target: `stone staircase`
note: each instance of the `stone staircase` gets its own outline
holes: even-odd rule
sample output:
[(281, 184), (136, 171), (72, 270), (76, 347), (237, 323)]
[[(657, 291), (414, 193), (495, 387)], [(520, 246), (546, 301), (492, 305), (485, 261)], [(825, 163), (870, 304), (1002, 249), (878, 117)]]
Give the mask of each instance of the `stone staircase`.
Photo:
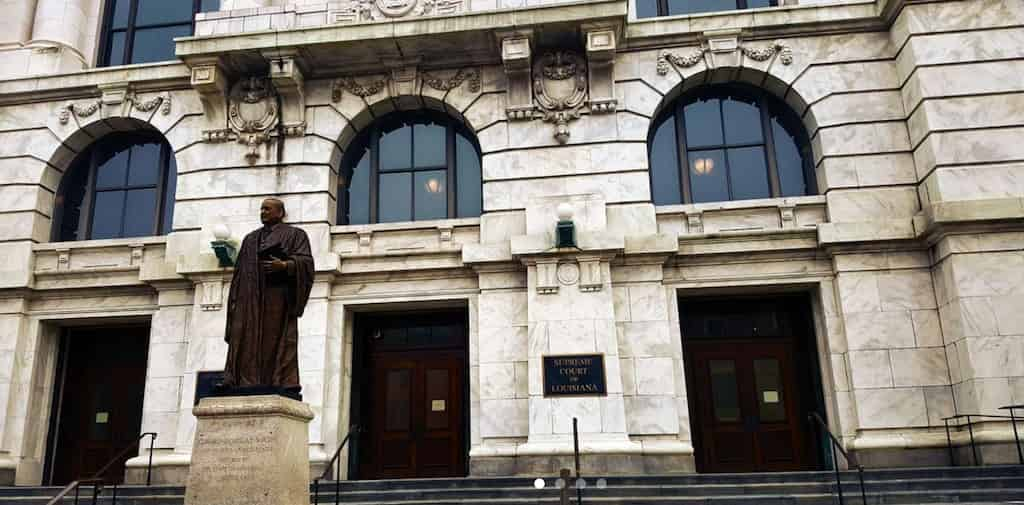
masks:
[[(584, 503), (616, 505), (624, 504), (689, 505), (832, 505), (838, 503), (835, 493), (834, 474), (827, 472), (795, 472), (790, 473), (732, 474), (704, 474), (673, 476), (608, 477), (600, 484), (597, 477), (587, 478), (587, 486), (584, 490)], [(871, 470), (864, 472), (868, 504), (904, 504), (965, 503), (986, 504), (1024, 502), (1024, 466), (992, 466), (982, 467)], [(558, 504), (558, 494), (554, 478), (546, 479), (547, 487), (536, 489), (532, 478), (501, 477), (497, 478), (436, 479), (337, 482), (340, 503), (374, 505), (477, 505)], [(179, 486), (124, 486), (118, 488), (117, 504), (126, 505), (183, 505), (184, 488)], [(43, 505), (60, 490), (54, 487), (0, 487), (0, 505)], [(843, 489), (847, 505), (861, 505), (860, 492), (855, 473), (843, 473)], [(335, 502), (335, 482), (322, 483), (319, 492), (319, 504), (329, 505)], [(111, 491), (108, 487), (96, 502), (101, 505), (111, 505)], [(79, 502), (86, 505), (92, 502), (91, 490), (83, 489)], [(73, 503), (73, 497), (68, 497), (65, 503)]]

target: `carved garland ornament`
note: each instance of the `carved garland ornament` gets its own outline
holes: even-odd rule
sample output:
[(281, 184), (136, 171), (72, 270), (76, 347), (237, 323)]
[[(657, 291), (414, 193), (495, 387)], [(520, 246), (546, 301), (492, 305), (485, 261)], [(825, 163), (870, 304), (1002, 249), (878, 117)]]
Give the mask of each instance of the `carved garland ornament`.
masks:
[(172, 101), (171, 95), (167, 92), (164, 92), (159, 95), (149, 100), (140, 102), (137, 97), (134, 96), (129, 99), (133, 104), (134, 108), (142, 112), (150, 112), (159, 107), (162, 114), (167, 115), (170, 113)]
[(102, 100), (97, 100), (86, 105), (80, 105), (70, 102), (59, 109), (58, 119), (61, 125), (65, 125), (69, 122), (72, 114), (79, 118), (88, 117), (95, 113), (102, 107)]
[[(660, 51), (657, 60), (657, 73), (662, 76), (668, 73), (670, 66), (674, 66), (678, 68), (686, 68), (694, 66), (703, 61), (705, 54), (711, 51), (709, 47), (703, 46), (683, 55), (678, 55), (666, 50)], [(790, 65), (793, 60), (792, 49), (782, 41), (775, 41), (768, 46), (753, 48), (740, 45), (739, 50), (746, 56), (755, 61), (763, 62), (778, 54), (780, 62), (784, 65)]]
[[(425, 72), (421, 72), (423, 85), (439, 91), (449, 91), (457, 88), (467, 82), (469, 92), (478, 93), (481, 88), (481, 74), (478, 68), (459, 69), (452, 77), (444, 79)], [(382, 92), (388, 84), (388, 79), (379, 79), (363, 84), (350, 77), (336, 79), (332, 85), (331, 97), (333, 102), (340, 102), (345, 91), (357, 97), (365, 98)]]
[(465, 82), (468, 82), (468, 90), (475, 93), (480, 91), (481, 85), (481, 79), (479, 69), (459, 69), (455, 75), (447, 79), (442, 79), (423, 71), (423, 84), (438, 91), (449, 91), (457, 88)]

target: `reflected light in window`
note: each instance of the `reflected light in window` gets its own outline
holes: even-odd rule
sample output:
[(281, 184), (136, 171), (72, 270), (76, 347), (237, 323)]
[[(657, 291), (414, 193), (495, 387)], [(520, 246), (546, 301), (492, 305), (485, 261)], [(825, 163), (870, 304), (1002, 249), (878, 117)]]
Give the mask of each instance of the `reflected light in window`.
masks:
[(709, 158), (700, 158), (695, 160), (694, 161), (694, 172), (698, 175), (704, 175), (709, 174), (713, 171), (714, 167), (714, 163), (713, 159)]
[(438, 193), (443, 190), (443, 186), (439, 180), (435, 178), (430, 178), (424, 185), (427, 192), (434, 193)]

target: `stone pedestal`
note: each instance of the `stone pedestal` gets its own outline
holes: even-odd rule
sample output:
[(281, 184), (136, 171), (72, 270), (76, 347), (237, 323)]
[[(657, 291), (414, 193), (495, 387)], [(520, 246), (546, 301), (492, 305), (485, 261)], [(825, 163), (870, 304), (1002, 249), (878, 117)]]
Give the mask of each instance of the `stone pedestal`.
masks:
[(306, 403), (274, 395), (256, 396), (205, 398), (193, 411), (198, 421), (184, 505), (308, 505), (310, 475), (308, 451), (308, 424), (314, 415)]

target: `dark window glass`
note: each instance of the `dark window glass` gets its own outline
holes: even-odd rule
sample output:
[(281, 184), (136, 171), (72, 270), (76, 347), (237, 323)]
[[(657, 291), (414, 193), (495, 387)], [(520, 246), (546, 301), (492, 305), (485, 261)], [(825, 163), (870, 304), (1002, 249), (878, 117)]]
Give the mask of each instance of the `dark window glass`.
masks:
[(370, 209), (370, 156), (369, 151), (363, 151), (360, 160), (353, 170), (347, 192), (348, 198), (349, 223), (354, 224), (362, 224), (369, 223)]
[(176, 168), (173, 154), (166, 142), (149, 133), (141, 134), (114, 133), (96, 142), (75, 161), (58, 191), (54, 239), (62, 241), (75, 240), (120, 238), (168, 233), (172, 228), (176, 180)]
[(339, 189), (338, 222), (342, 224), (358, 224), (480, 216), (482, 204), (482, 182), (479, 150), (463, 128), (439, 112), (425, 111), (398, 113), (382, 118), (356, 138), (343, 159)]
[(125, 44), (125, 32), (113, 32), (110, 37), (108, 60), (110, 66), (124, 64)]
[(457, 206), (457, 217), (472, 217), (481, 215), (482, 198), (481, 191), (482, 185), (480, 159), (476, 149), (468, 139), (461, 135), (456, 135), (456, 156)]
[(725, 139), (727, 144), (731, 145), (751, 143), (762, 143), (761, 118), (759, 109), (754, 104), (731, 99), (722, 101), (722, 115), (725, 127)]
[(448, 215), (447, 208), (447, 193), (446, 172), (443, 170), (416, 172), (414, 186), (414, 220), (438, 219), (444, 218)]
[(727, 151), (728, 161), (730, 169), (730, 186), (732, 190), (732, 199), (738, 200), (764, 198), (771, 197), (767, 167), (765, 161), (764, 147), (756, 147), (734, 148)]
[(159, 177), (160, 169), (161, 145), (155, 142), (133, 146), (130, 152), (130, 162), (131, 164), (128, 175), (128, 186), (149, 185), (155, 185)]
[(411, 185), (411, 173), (407, 172), (400, 173), (380, 173), (379, 192), (379, 222), (393, 222), (410, 221), (412, 216), (411, 211), (412, 196)]
[(411, 154), (412, 148), (412, 129), (400, 126), (396, 129), (382, 133), (379, 143), (380, 170), (384, 171), (391, 170), (402, 170), (412, 168)]
[(90, 239), (107, 239), (121, 237), (121, 227), (124, 216), (124, 191), (104, 191), (96, 193), (94, 205)]
[(720, 422), (738, 422), (740, 418), (740, 412), (737, 375), (734, 360), (709, 360), (708, 363), (712, 393), (712, 402), (716, 420)]
[(173, 38), (192, 35), (194, 18), (197, 12), (218, 10), (220, 6), (219, 0), (107, 0), (106, 8), (109, 13), (105, 24), (103, 38), (106, 50), (101, 54), (99, 66), (106, 66), (174, 60), (174, 43)]
[(124, 228), (123, 237), (132, 237), (152, 235), (153, 231), (158, 203), (156, 196), (156, 189), (138, 189), (127, 191), (125, 205)]
[[(693, 203), (804, 195), (813, 192), (813, 174), (810, 170), (808, 142), (800, 120), (781, 101), (747, 85), (730, 84), (697, 88), (681, 98), (657, 118), (649, 141), (652, 193), (654, 204)], [(678, 151), (685, 152), (685, 168), (678, 160)]]
[(136, 30), (130, 63), (144, 63), (170, 60), (174, 59), (174, 45), (173, 38), (191, 35), (192, 31), (191, 25), (180, 25), (167, 27), (140, 29)]
[(683, 109), (686, 125), (700, 125), (700, 128), (686, 128), (686, 141), (688, 146), (692, 148), (708, 146), (718, 146), (723, 144), (720, 104), (719, 99), (711, 99), (697, 101), (688, 105)]
[(99, 159), (99, 165), (96, 172), (96, 189), (107, 189), (125, 186), (131, 149), (124, 149), (119, 151), (109, 153), (109, 156)]
[(136, 19), (136, 25), (146, 25), (180, 23), (191, 23), (194, 12), (194, 6), (192, 1), (188, 0), (183, 1), (169, 0), (138, 0)]
[(413, 135), (415, 151), (414, 154), (414, 165), (419, 168), (434, 167), (441, 167), (446, 165), (446, 130), (443, 126), (434, 124), (416, 124), (413, 128)]
[(709, 150), (705, 151), (693, 151), (688, 154), (691, 185), (694, 203), (721, 201), (729, 200), (728, 181), (724, 154), (723, 150)]
[(177, 170), (175, 156), (169, 152), (168, 154), (167, 171), (165, 179), (162, 209), (161, 213), (162, 217), (160, 234), (164, 234), (172, 232), (174, 206), (176, 195)]
[(702, 13), (774, 6), (778, 4), (778, 0), (637, 0), (636, 11), (636, 18), (647, 18), (659, 16), (674, 15), (697, 14)]
[(642, 18), (654, 17), (658, 16), (658, 0), (636, 0), (636, 7), (637, 11), (636, 18)]
[(111, 29), (127, 28), (129, 22), (130, 8), (131, 0), (114, 0), (113, 2), (111, 20)]
[(677, 142), (674, 117), (671, 117), (661, 123), (655, 134), (650, 147), (652, 187), (652, 197), (656, 205), (677, 204), (682, 202), (680, 195), (680, 181)]
[(805, 161), (797, 144), (796, 137), (780, 125), (778, 117), (773, 117), (771, 123), (780, 182), (781, 196), (796, 196), (809, 194), (804, 176), (805, 168)]

